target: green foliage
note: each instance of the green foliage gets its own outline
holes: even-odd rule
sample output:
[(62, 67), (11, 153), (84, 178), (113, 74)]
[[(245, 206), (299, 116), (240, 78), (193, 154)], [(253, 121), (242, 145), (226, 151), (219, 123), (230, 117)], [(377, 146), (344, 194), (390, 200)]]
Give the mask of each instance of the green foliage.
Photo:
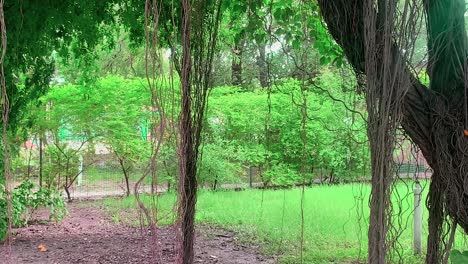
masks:
[[(352, 83), (346, 82), (332, 71), (324, 71), (311, 85), (292, 79), (281, 80), (276, 83), (270, 96), (272, 112), (268, 113), (268, 95), (264, 90), (242, 91), (234, 87), (216, 87), (213, 91), (208, 112), (207, 140), (222, 138), (219, 144), (232, 146), (232, 161), (243, 165), (266, 168), (263, 179), (264, 183), (271, 183), (275, 185), (289, 185), (318, 177), (318, 171), (325, 172), (345, 181), (365, 176), (369, 161), (365, 121), (363, 118), (364, 104), (361, 99), (353, 94)], [(307, 90), (307, 110), (308, 114), (306, 123), (307, 143), (305, 147), (306, 156), (303, 158), (303, 143), (301, 139), (301, 115), (300, 111), (301, 89), (304, 84)], [(305, 164), (304, 179), (300, 176), (303, 164)], [(345, 107), (353, 108), (357, 113), (350, 113)]]
[(163, 145), (162, 145), (157, 159), (159, 171), (158, 169), (158, 178), (160, 182), (166, 182), (172, 186), (176, 185), (178, 177), (178, 155), (177, 157), (175, 142), (170, 141)]
[(44, 165), (43, 172), (43, 179), (44, 183), (48, 188), (52, 188), (57, 189), (64, 187), (64, 186), (68, 188), (73, 182), (78, 175), (78, 169), (79, 159), (78, 152), (72, 149), (63, 143), (57, 143), (56, 145), (52, 145), (48, 146), (45, 150), (47, 163)]
[(117, 1), (110, 0), (108, 1), (91, 2), (81, 1), (73, 3), (65, 1), (10, 1), (5, 4), (5, 21), (7, 28), (8, 49), (6, 53), (5, 66), (6, 85), (11, 106), (10, 113), (10, 123), (9, 130), (12, 137), (16, 136), (18, 126), (26, 126), (25, 117), (26, 113), (25, 109), (31, 104), (37, 104), (36, 100), (46, 92), (54, 70), (55, 58), (52, 53), (57, 52), (60, 57), (65, 58), (71, 55), (78, 59), (87, 54), (107, 36), (114, 30), (108, 26), (114, 24), (115, 5)]
[[(27, 1), (8, 1), (4, 6), (7, 41), (7, 48), (4, 67), (5, 71), (5, 82), (10, 104), (8, 134), (13, 156), (20, 143), (25, 139), (34, 122), (43, 119), (32, 114), (41, 103), (38, 99), (46, 93), (50, 84), (60, 76), (53, 77), (54, 73), (58, 68), (65, 69), (63, 74), (69, 77), (69, 81), (85, 84), (91, 82), (96, 76), (96, 55), (95, 48), (109, 49), (114, 46), (114, 35), (121, 27), (115, 27), (117, 13), (121, 14), (127, 12), (124, 3), (128, 1), (108, 0), (96, 2), (82, 1)], [(0, 163), (0, 182), (4, 182), (3, 163)], [(68, 67), (56, 67), (57, 60)]]
[(292, 169), (290, 165), (282, 163), (278, 163), (271, 166), (269, 170), (264, 173), (263, 177), (263, 181), (272, 184), (276, 186), (291, 186), (302, 181), (302, 177), (301, 176), (296, 169)]
[[(16, 227), (23, 226), (27, 224), (32, 212), (40, 207), (49, 207), (50, 213), (49, 219), (59, 223), (68, 213), (64, 202), (59, 192), (53, 189), (47, 188), (42, 188), (34, 192), (35, 185), (29, 180), (25, 180), (17, 187), (13, 189), (11, 197), (12, 209), (12, 225)], [(5, 239), (7, 228), (7, 203), (4, 185), (0, 185), (0, 241)]]
[[(340, 68), (345, 62), (344, 53), (329, 34), (322, 21), (318, 6), (316, 1), (300, 1), (288, 0), (274, 1), (268, 0), (266, 1), (228, 1), (223, 4), (223, 14), (220, 31), (219, 60), (215, 61), (216, 65), (214, 79), (216, 85), (237, 84), (239, 80), (237, 76), (241, 73), (241, 84), (245, 89), (252, 85), (257, 85), (256, 78), (263, 87), (261, 74), (268, 74), (269, 78), (278, 79), (291, 77), (308, 78), (316, 73), (321, 68), (331, 65)], [(232, 68), (234, 62), (238, 66)], [(268, 63), (268, 73), (265, 72)]]
[(426, 70), (421, 70), (418, 75), (418, 78), (421, 83), (427, 87), (429, 87), (430, 81), (429, 75), (427, 74)]
[[(119, 76), (109, 75), (87, 85), (77, 85), (69, 84), (61, 86), (53, 86), (50, 90), (41, 100), (46, 107), (41, 107), (38, 111), (37, 129), (43, 133), (49, 132), (53, 140), (45, 150), (50, 162), (44, 168), (47, 186), (62, 187), (57, 185), (58, 181), (62, 183), (63, 187), (68, 188), (74, 181), (78, 174), (78, 157), (80, 153), (84, 156), (90, 154), (88, 163), (92, 162), (94, 151), (93, 146), (95, 142), (105, 143), (115, 154), (121, 166), (124, 175), (127, 179), (135, 168), (148, 160), (150, 156), (150, 144), (148, 131), (154, 126), (152, 117), (153, 113), (150, 106), (149, 93), (146, 80), (137, 78), (133, 79), (125, 79)], [(78, 141), (84, 144), (78, 149), (69, 146), (69, 141)]]
[(206, 144), (203, 146), (202, 159), (199, 167), (198, 181), (204, 183), (208, 183), (215, 189), (219, 183), (234, 183), (240, 181), (239, 177), (244, 173), (242, 165), (238, 162), (236, 162), (236, 154), (235, 145), (223, 140), (218, 140), (218, 141)]
[(451, 263), (456, 264), (461, 264), (468, 263), (468, 251), (465, 251), (461, 252), (458, 250), (452, 250), (450, 254), (450, 259)]

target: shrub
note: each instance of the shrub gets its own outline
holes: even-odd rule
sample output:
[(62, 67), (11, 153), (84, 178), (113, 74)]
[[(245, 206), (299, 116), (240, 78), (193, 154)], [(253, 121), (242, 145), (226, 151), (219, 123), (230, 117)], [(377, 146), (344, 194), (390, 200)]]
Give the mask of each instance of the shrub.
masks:
[[(49, 219), (59, 223), (68, 213), (64, 202), (60, 193), (56, 190), (46, 188), (42, 188), (37, 191), (34, 191), (34, 184), (29, 180), (25, 180), (17, 187), (13, 189), (11, 198), (12, 206), (12, 225), (18, 227), (26, 225), (32, 213), (41, 206), (50, 208), (50, 215)], [(6, 235), (8, 219), (7, 208), (7, 203), (5, 189), (4, 185), (0, 185), (0, 240), (4, 240)]]

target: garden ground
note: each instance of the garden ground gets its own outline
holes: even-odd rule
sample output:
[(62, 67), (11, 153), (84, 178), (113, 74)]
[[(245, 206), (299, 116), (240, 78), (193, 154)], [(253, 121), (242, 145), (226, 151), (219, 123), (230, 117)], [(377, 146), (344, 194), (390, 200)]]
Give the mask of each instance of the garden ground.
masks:
[[(369, 212), (367, 204), (369, 197), (370, 186), (366, 184), (312, 186), (303, 190), (299, 188), (276, 190), (212, 191), (200, 190), (198, 197), (196, 218), (197, 224), (196, 263), (280, 263), (284, 264), (303, 263), (366, 263), (366, 241)], [(39, 221), (25, 228), (15, 229), (17, 234), (13, 247), (16, 263), (148, 263), (153, 257), (150, 246), (152, 242), (147, 229), (141, 229), (136, 202), (134, 197), (120, 199), (112, 198), (91, 202), (76, 202), (69, 204), (70, 215), (59, 225), (43, 224)], [(394, 208), (401, 210), (395, 222), (403, 231), (397, 240), (403, 263), (424, 263), (424, 257), (412, 255), (412, 235), (413, 181), (402, 181), (395, 190), (394, 195), (395, 200)], [(142, 201), (147, 205), (155, 205), (158, 209), (159, 228), (158, 233), (158, 263), (171, 263), (174, 255), (174, 232), (172, 224), (175, 219), (173, 207), (176, 200), (175, 193), (170, 192), (156, 196), (142, 196)], [(459, 231), (455, 240), (454, 248), (462, 251), (468, 249), (463, 233)], [(423, 211), (423, 249), (427, 235), (427, 210)], [(48, 252), (42, 252), (37, 248), (41, 243), (48, 248)], [(425, 195), (428, 188), (428, 181), (422, 181)], [(304, 220), (304, 234), (301, 235), (301, 221), (302, 216)], [(303, 240), (302, 262), (301, 261), (301, 236)], [(39, 214), (40, 218), (44, 219), (48, 216)]]
[[(27, 227), (15, 229), (15, 236), (12, 247), (12, 263), (31, 263), (38, 264), (61, 263), (150, 263), (165, 263), (172, 263), (174, 258), (175, 231), (173, 226), (168, 226), (158, 229), (157, 238), (157, 250), (155, 255), (151, 248), (152, 236), (149, 230), (117, 223), (104, 213), (102, 209), (91, 203), (71, 203), (68, 208), (70, 215), (64, 219), (62, 223), (58, 225), (47, 223), (47, 214), (43, 210), (35, 213), (33, 222)], [(200, 225), (197, 229), (197, 235), (195, 248), (196, 252), (195, 263), (274, 263), (274, 259), (260, 255), (258, 246), (248, 245), (243, 245), (237, 242), (236, 233), (204, 225)], [(48, 251), (42, 252), (39, 248), (42, 244)], [(0, 247), (3, 252), (5, 247)]]
[[(242, 191), (215, 191), (202, 190), (198, 193), (196, 218), (197, 224), (205, 224), (220, 226), (228, 230), (235, 230), (243, 241), (261, 245), (265, 254), (278, 256), (278, 262), (283, 264), (302, 263), (366, 263), (367, 253), (367, 233), (369, 214), (368, 207), (370, 184), (329, 185), (316, 185), (303, 189), (299, 188), (272, 190), (249, 189)], [(414, 181), (402, 180), (396, 186), (393, 195), (395, 219), (393, 232), (400, 231), (397, 242), (399, 258), (394, 262), (405, 263), (424, 263), (424, 256), (414, 255), (412, 247), (413, 199)], [(129, 210), (137, 207), (134, 197), (122, 199), (105, 199), (102, 203), (115, 221), (129, 223), (136, 222)], [(158, 208), (161, 224), (171, 224), (174, 220), (173, 207), (177, 197), (173, 192), (154, 197), (142, 196), (143, 202), (148, 205), (152, 204)], [(462, 231), (457, 233), (453, 248), (464, 251), (468, 249)], [(427, 228), (427, 210), (423, 209), (423, 248), (426, 248)], [(424, 197), (427, 193), (429, 181), (422, 181)], [(301, 217), (304, 222), (304, 231), (301, 235)], [(301, 255), (301, 236), (303, 241)]]

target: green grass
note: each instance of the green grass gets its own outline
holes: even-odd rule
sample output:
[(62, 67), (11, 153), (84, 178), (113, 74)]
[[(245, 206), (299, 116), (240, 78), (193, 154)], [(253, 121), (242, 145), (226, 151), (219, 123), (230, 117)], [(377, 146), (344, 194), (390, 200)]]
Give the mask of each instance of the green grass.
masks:
[[(239, 231), (245, 240), (255, 238), (255, 243), (263, 243), (265, 251), (272, 254), (282, 254), (281, 263), (298, 263), (300, 258), (301, 216), (301, 188), (288, 190), (248, 190), (239, 192), (231, 191), (218, 192), (200, 191), (198, 198), (196, 219), (198, 223), (208, 223)], [(367, 206), (370, 186), (356, 185), (322, 186), (315, 186), (305, 189), (304, 198), (304, 246), (303, 257), (305, 263), (351, 263), (360, 260), (364, 261), (366, 257), (367, 226), (369, 211)], [(400, 251), (404, 253), (404, 263), (422, 263), (422, 259), (412, 255), (412, 222), (411, 209), (413, 205), (413, 198), (412, 194), (404, 198), (402, 204), (403, 212), (398, 219), (406, 229), (398, 239), (402, 247)], [(157, 202), (160, 214), (166, 216), (160, 224), (168, 224), (174, 219), (171, 210), (175, 201), (175, 194), (167, 194), (158, 197), (156, 201), (146, 196), (143, 201), (148, 204)], [(108, 199), (103, 202), (113, 216), (119, 218), (130, 215), (121, 213), (137, 207), (133, 197), (120, 200)], [(454, 248), (461, 249), (468, 249), (460, 232), (457, 236)], [(401, 197), (413, 190), (411, 185), (400, 184), (397, 189)], [(427, 224), (423, 225), (424, 230), (423, 238), (427, 237)], [(427, 211), (423, 211), (423, 216), (427, 220)], [(119, 219), (125, 221), (131, 221), (131, 219)]]

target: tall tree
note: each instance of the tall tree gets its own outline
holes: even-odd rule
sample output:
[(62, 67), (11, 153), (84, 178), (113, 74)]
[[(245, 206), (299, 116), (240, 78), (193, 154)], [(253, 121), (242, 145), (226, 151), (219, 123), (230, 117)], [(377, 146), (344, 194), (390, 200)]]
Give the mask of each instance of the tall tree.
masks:
[[(5, 178), (9, 173), (10, 169), (9, 158), (9, 150), (11, 146), (20, 144), (20, 140), (15, 141), (11, 139), (26, 136), (18, 133), (21, 126), (31, 126), (25, 120), (26, 108), (33, 103), (37, 103), (37, 99), (47, 90), (54, 68), (53, 52), (57, 51), (65, 56), (71, 53), (78, 54), (84, 54), (101, 42), (102, 38), (108, 32), (105, 26), (115, 22), (114, 17), (116, 0), (80, 3), (68, 1), (28, 1), (1, 1), (2, 55), (1, 63), (2, 73), (2, 87), (1, 96), (3, 135), (3, 140), (0, 146), (1, 150), (0, 167), (0, 185), (5, 184), (8, 203), (9, 227), (11, 227), (11, 203), (9, 177)], [(77, 40), (77, 44), (72, 51), (68, 49), (73, 40)], [(8, 228), (9, 234), (12, 228)], [(10, 237), (8, 233), (8, 242)]]
[(178, 255), (177, 262), (187, 264), (193, 263), (194, 255), (193, 247), (194, 235), (195, 208), (197, 193), (197, 164), (199, 157), (199, 148), (201, 144), (201, 134), (205, 116), (205, 110), (207, 102), (208, 91), (211, 85), (212, 64), (215, 50), (221, 11), (221, 1), (198, 1), (182, 0), (181, 33), (182, 56), (181, 61), (181, 70), (179, 74), (181, 78), (181, 107), (180, 122), (179, 167), (179, 206), (178, 210), (181, 232), (181, 238)]
[[(403, 76), (411, 81), (404, 87), (407, 91), (402, 102), (393, 102), (401, 105), (403, 117), (401, 124), (404, 130), (420, 148), (433, 171), (427, 204), (429, 211), (429, 231), (426, 263), (439, 263), (443, 261), (443, 247), (445, 238), (444, 221), (447, 215), (457, 224), (468, 231), (468, 196), (465, 191), (468, 178), (468, 166), (466, 136), (464, 132), (467, 128), (466, 94), (467, 48), (467, 38), (464, 20), (465, 0), (424, 0), (416, 3), (423, 4), (427, 19), (427, 44), (429, 57), (428, 72), (431, 84), (427, 87), (420, 83), (410, 70), (408, 61), (404, 67)], [(369, 9), (375, 7), (367, 0), (318, 0), (321, 10), (330, 32), (343, 50), (350, 63), (358, 74), (373, 74), (366, 66), (366, 39), (365, 22)], [(400, 47), (393, 42), (391, 52), (393, 62), (404, 61)], [(391, 10), (385, 9), (386, 1), (378, 0), (377, 5), (381, 17), (394, 15)], [(381, 62), (384, 55), (384, 49), (376, 49), (373, 55)], [(420, 5), (414, 5), (407, 11), (416, 16)], [(395, 34), (394, 39), (409, 37)], [(396, 99), (391, 97), (384, 100)]]

